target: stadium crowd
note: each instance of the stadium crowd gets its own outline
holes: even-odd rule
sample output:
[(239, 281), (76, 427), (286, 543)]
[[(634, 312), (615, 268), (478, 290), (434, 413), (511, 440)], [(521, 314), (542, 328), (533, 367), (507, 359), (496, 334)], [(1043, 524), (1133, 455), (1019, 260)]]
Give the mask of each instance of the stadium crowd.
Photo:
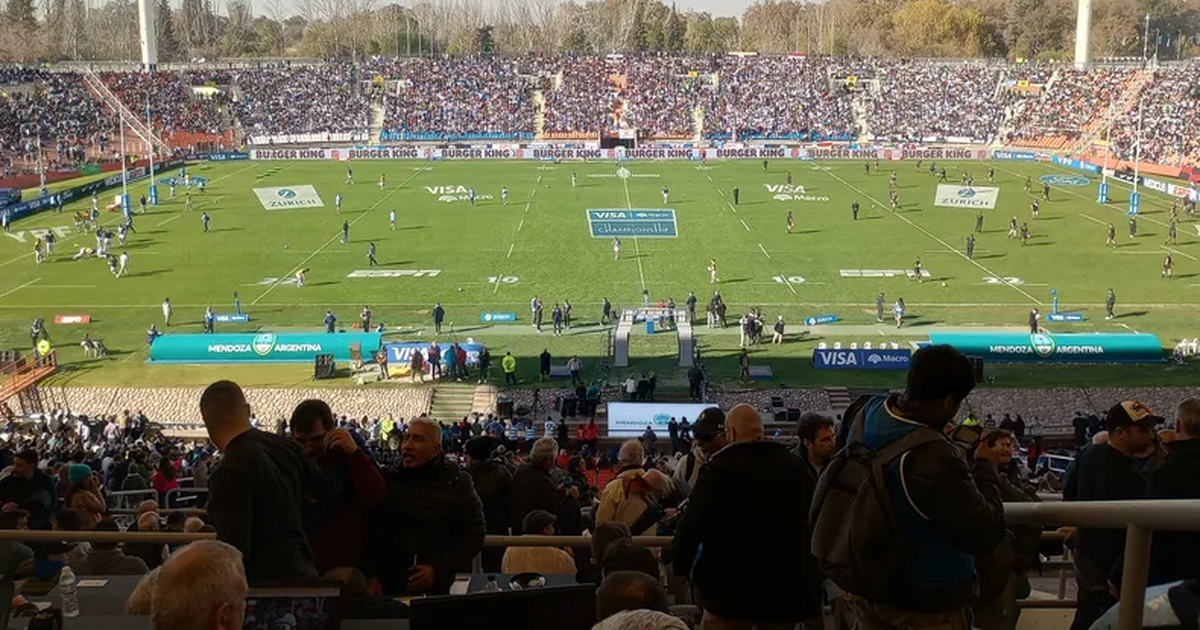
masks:
[(134, 114), (144, 116), (148, 107), (157, 132), (168, 135), (178, 132), (197, 132), (209, 134), (220, 134), (222, 123), (220, 113), (221, 99), (212, 97), (202, 97), (193, 93), (192, 85), (203, 85), (203, 77), (193, 76), (189, 73), (160, 72), (151, 74), (107, 72), (100, 75), (101, 80), (122, 102)]
[(364, 132), (370, 127), (369, 102), (365, 91), (358, 83), (356, 67), (346, 64), (335, 63), (324, 65), (294, 65), (287, 68), (246, 69), (235, 71), (232, 77), (241, 96), (233, 101), (232, 110), (249, 136), (274, 136), (304, 134), (326, 134)]
[[(43, 153), (55, 152), (43, 164), (49, 169), (83, 159), (90, 153), (97, 157), (106, 150), (113, 122), (102, 109), (101, 104), (90, 96), (78, 75), (10, 68), (0, 70), (0, 152), (8, 161), (5, 166), (14, 171), (29, 171), (36, 165), (37, 143), (40, 137)], [(17, 157), (26, 164), (15, 164)]]
[[(687, 603), (690, 589), (703, 611), (700, 628), (822, 628), (822, 605), (829, 602), (837, 627), (970, 627), (1013, 628), (1020, 611), (1012, 605), (1039, 570), (1041, 527), (1006, 525), (1001, 502), (1037, 502), (1033, 483), (1050, 473), (1036, 467), (1041, 444), (1024, 438), (1024, 424), (1007, 418), (995, 428), (953, 421), (975, 384), (968, 359), (944, 345), (915, 352), (904, 392), (860, 398), (839, 422), (808, 412), (797, 423), (795, 446), (768, 437), (760, 414), (751, 405), (707, 409), (690, 423), (672, 421), (665, 440), (652, 431), (599, 454), (594, 420), (580, 425), (573, 445), (566, 423), (528, 424), (523, 434), (495, 417), (474, 417), (449, 426), (424, 417), (389, 422), (340, 418), (321, 399), (300, 402), (286, 421), (259, 431), (242, 391), (231, 381), (214, 382), (200, 397), (199, 410), (211, 443), (189, 446), (158, 436), (140, 412), (122, 422), (50, 414), (27, 427), (9, 416), (7, 441), (1, 446), (0, 528), (118, 531), (114, 489), (139, 483), (165, 495), (185, 481), (209, 491), (203, 516), (159, 510), (166, 496), (138, 505), (129, 530), (215, 531), (218, 540), (180, 546), (136, 543), (0, 545), (0, 571), (52, 583), (65, 565), (82, 575), (147, 574), (127, 602), (130, 612), (150, 615), (152, 628), (191, 628), (184, 620), (231, 614), (229, 628), (241, 627), (247, 582), (324, 577), (342, 580), (343, 618), (401, 618), (409, 613), (393, 596), (448, 593), (457, 573), (470, 571), (475, 558), (489, 574), (532, 572), (596, 586), (598, 628), (629, 628), (635, 617), (653, 628), (688, 628), (688, 620), (671, 617), (669, 603)], [(1068, 501), (1200, 498), (1200, 400), (1184, 400), (1169, 423), (1138, 401), (1118, 401), (1104, 416), (1076, 421), (1085, 430), (1076, 462), (1056, 484)], [(1122, 532), (1065, 529), (1078, 570), (1077, 628), (1113, 612), (1111, 581), (1120, 579)], [(1152, 586), (1200, 576), (1200, 534), (1156, 535), (1149, 576)], [(485, 535), (584, 534), (591, 535), (589, 547), (484, 546)], [(632, 535), (673, 535), (670, 551), (659, 554), (633, 544)], [(882, 487), (848, 485), (877, 461), (888, 472)], [(192, 598), (162, 596), (187, 591)]]
[(593, 136), (600, 131), (612, 128), (614, 120), (614, 112), (619, 100), (619, 87), (612, 82), (612, 77), (622, 69), (618, 61), (601, 57), (567, 57), (562, 60), (559, 80), (549, 91), (545, 92), (544, 131), (549, 134), (574, 134), (582, 132)]
[(1131, 157), (1137, 155), (1136, 140), (1140, 115), (1142, 144), (1140, 154), (1143, 161), (1161, 164), (1188, 164), (1200, 159), (1200, 94), (1196, 89), (1200, 82), (1200, 65), (1192, 64), (1185, 66), (1172, 66), (1157, 70), (1152, 81), (1146, 85), (1138, 102), (1132, 104), (1127, 111), (1118, 113), (1110, 140), (1114, 152), (1118, 155)]
[(1089, 71), (1070, 69), (1061, 69), (1048, 89), (1043, 89), (1038, 95), (1024, 100), (1011, 121), (1012, 130), (1008, 135), (1008, 142), (1017, 142), (1051, 136), (1071, 140), (1078, 139), (1086, 130), (1089, 123), (1094, 124), (1107, 118), (1110, 104), (1115, 103), (1128, 83), (1135, 78), (1136, 71), (1129, 69), (1097, 69)]
[(714, 139), (730, 139), (735, 133), (741, 141), (762, 138), (806, 140), (848, 139), (857, 138), (850, 101), (842, 87), (830, 80), (831, 64), (819, 59), (787, 57), (755, 57), (723, 57), (719, 59), (717, 88), (710, 103), (705, 106), (704, 132), (706, 137)]
[(880, 80), (880, 90), (867, 90), (865, 100), (869, 128), (876, 139), (895, 142), (948, 141), (952, 139), (983, 143), (991, 142), (1004, 117), (1007, 93), (1000, 93), (997, 88), (1000, 71), (996, 67), (971, 63), (944, 64), (936, 63), (910, 63), (906, 64), (886, 64), (874, 73)]

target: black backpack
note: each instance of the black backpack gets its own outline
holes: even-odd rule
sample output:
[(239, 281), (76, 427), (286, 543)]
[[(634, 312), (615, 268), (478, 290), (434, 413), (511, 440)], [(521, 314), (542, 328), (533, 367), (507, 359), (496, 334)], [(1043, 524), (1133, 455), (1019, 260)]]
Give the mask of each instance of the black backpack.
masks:
[(901, 535), (885, 480), (884, 471), (889, 464), (905, 453), (919, 446), (946, 439), (942, 434), (931, 428), (917, 428), (877, 451), (870, 450), (864, 442), (866, 400), (860, 400), (853, 416), (847, 409), (846, 422), (853, 422), (847, 443), (824, 469), (817, 483), (810, 513), (812, 532), (812, 552), (825, 576), (845, 591), (876, 602), (892, 602), (904, 589), (903, 568), (907, 546)]

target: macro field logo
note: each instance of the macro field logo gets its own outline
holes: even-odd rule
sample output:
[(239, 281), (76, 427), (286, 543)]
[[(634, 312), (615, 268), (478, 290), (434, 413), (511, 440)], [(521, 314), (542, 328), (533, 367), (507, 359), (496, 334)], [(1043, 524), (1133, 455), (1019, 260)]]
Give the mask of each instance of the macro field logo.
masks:
[(823, 196), (815, 196), (807, 194), (806, 188), (802, 185), (796, 184), (764, 184), (764, 186), (773, 199), (777, 201), (827, 202), (830, 198)]
[[(471, 188), (460, 185), (443, 185), (441, 186), (425, 186), (425, 189), (432, 195), (436, 196), (439, 202), (448, 203), (462, 202), (471, 200)], [(492, 200), (494, 197), (488, 194), (480, 194), (476, 192), (474, 199), (478, 201)]]
[(1030, 339), (1031, 345), (1037, 355), (1044, 358), (1050, 357), (1054, 354), (1056, 347), (1055, 341), (1050, 335), (1042, 333), (1030, 334)]
[(255, 336), (252, 341), (252, 349), (257, 356), (267, 357), (275, 347), (276, 343), (276, 336), (271, 333), (263, 333)]
[(1079, 175), (1070, 175), (1048, 174), (1040, 177), (1039, 181), (1045, 184), (1053, 186), (1069, 187), (1080, 187), (1087, 186), (1090, 182), (1089, 178)]

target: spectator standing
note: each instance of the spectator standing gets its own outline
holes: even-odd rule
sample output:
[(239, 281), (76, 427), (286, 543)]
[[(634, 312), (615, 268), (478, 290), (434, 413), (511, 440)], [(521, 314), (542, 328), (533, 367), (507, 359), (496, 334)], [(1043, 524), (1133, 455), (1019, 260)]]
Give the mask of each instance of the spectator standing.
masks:
[(836, 445), (836, 438), (834, 428), (834, 422), (830, 419), (817, 413), (807, 412), (799, 418), (797, 434), (800, 442), (792, 452), (805, 462), (815, 484), (821, 472), (833, 456)]
[(387, 497), (372, 523), (374, 527), (371, 559), (377, 562), (374, 569), (385, 594), (422, 593), (447, 593), (456, 573), (469, 570), (471, 561), (483, 546), (486, 528), (483, 507), (468, 474), (445, 457), (439, 424), (422, 416), (411, 421), (401, 446), (402, 466), (385, 472), (388, 489)]
[[(969, 609), (978, 591), (974, 557), (991, 553), (1004, 537), (1001, 502), (995, 478), (972, 478), (963, 450), (950, 442), (943, 432), (975, 384), (969, 360), (950, 346), (929, 346), (914, 353), (904, 393), (860, 398), (847, 411), (843, 425), (850, 436), (847, 446), (841, 449), (824, 471), (814, 504), (812, 549), (830, 579), (849, 592), (859, 628), (969, 628)], [(839, 478), (845, 482), (856, 463), (859, 471), (881, 465), (892, 510), (871, 506), (886, 505), (868, 486), (854, 487), (858, 494), (835, 496)], [(890, 540), (892, 553), (867, 552)], [(857, 585), (846, 577), (865, 574), (869, 577)], [(839, 556), (849, 556), (848, 566), (829, 561)]]
[(166, 499), (168, 492), (180, 487), (174, 464), (169, 458), (164, 458), (160, 461), (158, 470), (157, 470), (151, 480), (151, 485), (158, 493), (158, 498), (161, 504), (170, 508)]
[[(1084, 448), (1068, 470), (1064, 481), (1063, 498), (1067, 501), (1097, 501), (1130, 500), (1144, 498), (1146, 491), (1146, 479), (1135, 467), (1135, 456), (1147, 450), (1154, 438), (1154, 427), (1163, 421), (1140, 401), (1123, 401), (1110, 408), (1105, 418), (1109, 440)], [(1077, 535), (1074, 559), (1078, 591), (1073, 630), (1087, 629), (1116, 602), (1109, 590), (1109, 575), (1124, 549), (1125, 533), (1120, 530), (1080, 528)]]
[(666, 496), (671, 490), (670, 481), (658, 472), (644, 470), (645, 450), (637, 441), (629, 440), (622, 444), (618, 455), (620, 467), (618, 474), (605, 486), (600, 495), (600, 503), (595, 513), (595, 521), (597, 526), (614, 520), (631, 527), (650, 506), (656, 503), (656, 498)]
[(212, 454), (206, 450), (201, 452), (199, 459), (193, 468), (193, 485), (197, 488), (208, 488), (209, 469), (212, 459)]
[(201, 396), (200, 411), (210, 439), (223, 454), (220, 465), (210, 478), (208, 513), (220, 539), (243, 551), (247, 577), (254, 580), (313, 578), (317, 574), (304, 532), (302, 502), (306, 498), (320, 502), (332, 500), (342, 492), (338, 481), (305, 456), (302, 450), (291, 440), (251, 428), (250, 408), (240, 387), (231, 381), (219, 381), (209, 386)]
[(332, 410), (323, 400), (310, 399), (302, 402), (294, 409), (289, 422), (290, 436), (303, 450), (306, 456), (339, 481), (342, 492), (326, 502), (306, 502), (304, 508), (304, 529), (313, 553), (314, 563), (319, 574), (323, 574), (336, 567), (360, 567), (370, 511), (378, 507), (385, 497), (387, 486), (380, 472), (349, 431), (335, 428)]
[(728, 443), (725, 425), (725, 414), (717, 407), (710, 407), (701, 412), (691, 429), (695, 439), (688, 454), (681, 459), (674, 473), (674, 478), (694, 488), (704, 467), (713, 455), (725, 447)]
[[(820, 601), (810, 595), (820, 583), (812, 580), (817, 568), (809, 549), (807, 530), (808, 513), (814, 484), (802, 461), (790, 453), (786, 446), (764, 439), (763, 423), (757, 411), (745, 404), (732, 408), (727, 419), (730, 444), (712, 457), (690, 496), (690, 505), (681, 518), (672, 546), (675, 573), (690, 576), (705, 610), (701, 629), (745, 628), (791, 628), (797, 623), (821, 615)], [(788, 488), (789, 500), (780, 501), (775, 488)]]
[[(1162, 466), (1150, 474), (1147, 484), (1146, 495), (1147, 499), (1200, 499), (1200, 399), (1189, 399), (1180, 403), (1176, 412), (1175, 427), (1176, 439), (1171, 444), (1170, 456)], [(1196, 532), (1165, 532), (1155, 532), (1151, 552), (1151, 564), (1148, 584), (1155, 585), (1180, 580), (1197, 579), (1200, 575), (1200, 535)]]
[[(474, 437), (466, 443), (467, 473), (471, 476), (474, 486), (483, 506), (487, 535), (504, 535), (508, 534), (511, 518), (509, 514), (512, 474), (508, 468), (490, 456), (496, 445), (495, 439), (490, 436)], [(495, 547), (485, 547), (482, 551), (482, 567), (485, 572), (494, 573), (500, 572), (504, 549)]]
[(559, 449), (556, 440), (549, 438), (541, 438), (534, 443), (530, 450), (529, 462), (518, 469), (513, 476), (510, 495), (511, 502), (510, 515), (513, 535), (523, 535), (523, 516), (535, 510), (544, 510), (556, 516), (559, 530), (566, 535), (580, 534), (578, 500), (579, 490), (573, 486), (568, 489), (562, 484), (555, 481), (551, 474), (555, 467), (554, 460)]
[(546, 348), (539, 356), (539, 381), (549, 381), (551, 377), (552, 363), (552, 356)]

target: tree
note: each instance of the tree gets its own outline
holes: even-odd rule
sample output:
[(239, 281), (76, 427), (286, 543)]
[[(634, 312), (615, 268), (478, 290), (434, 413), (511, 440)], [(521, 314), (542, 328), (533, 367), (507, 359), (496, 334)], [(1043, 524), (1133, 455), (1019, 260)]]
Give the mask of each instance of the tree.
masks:
[(493, 27), (489, 25), (476, 29), (475, 49), (479, 54), (488, 55), (495, 53), (495, 43), (493, 37)]
[(9, 23), (15, 26), (30, 30), (35, 30), (38, 26), (37, 20), (35, 16), (35, 9), (33, 0), (8, 0), (6, 10), (6, 18)]
[(674, 6), (673, 6), (663, 25), (662, 41), (664, 50), (672, 52), (677, 52), (683, 50), (687, 27), (683, 20), (679, 15)]
[(583, 53), (588, 52), (590, 48), (588, 44), (586, 36), (582, 30), (575, 28), (568, 32), (562, 47), (565, 52)]
[(173, 13), (168, 0), (160, 0), (156, 12), (155, 20), (156, 24), (157, 44), (158, 57), (160, 61), (172, 61), (178, 59), (180, 54), (180, 44), (176, 36), (173, 23)]

